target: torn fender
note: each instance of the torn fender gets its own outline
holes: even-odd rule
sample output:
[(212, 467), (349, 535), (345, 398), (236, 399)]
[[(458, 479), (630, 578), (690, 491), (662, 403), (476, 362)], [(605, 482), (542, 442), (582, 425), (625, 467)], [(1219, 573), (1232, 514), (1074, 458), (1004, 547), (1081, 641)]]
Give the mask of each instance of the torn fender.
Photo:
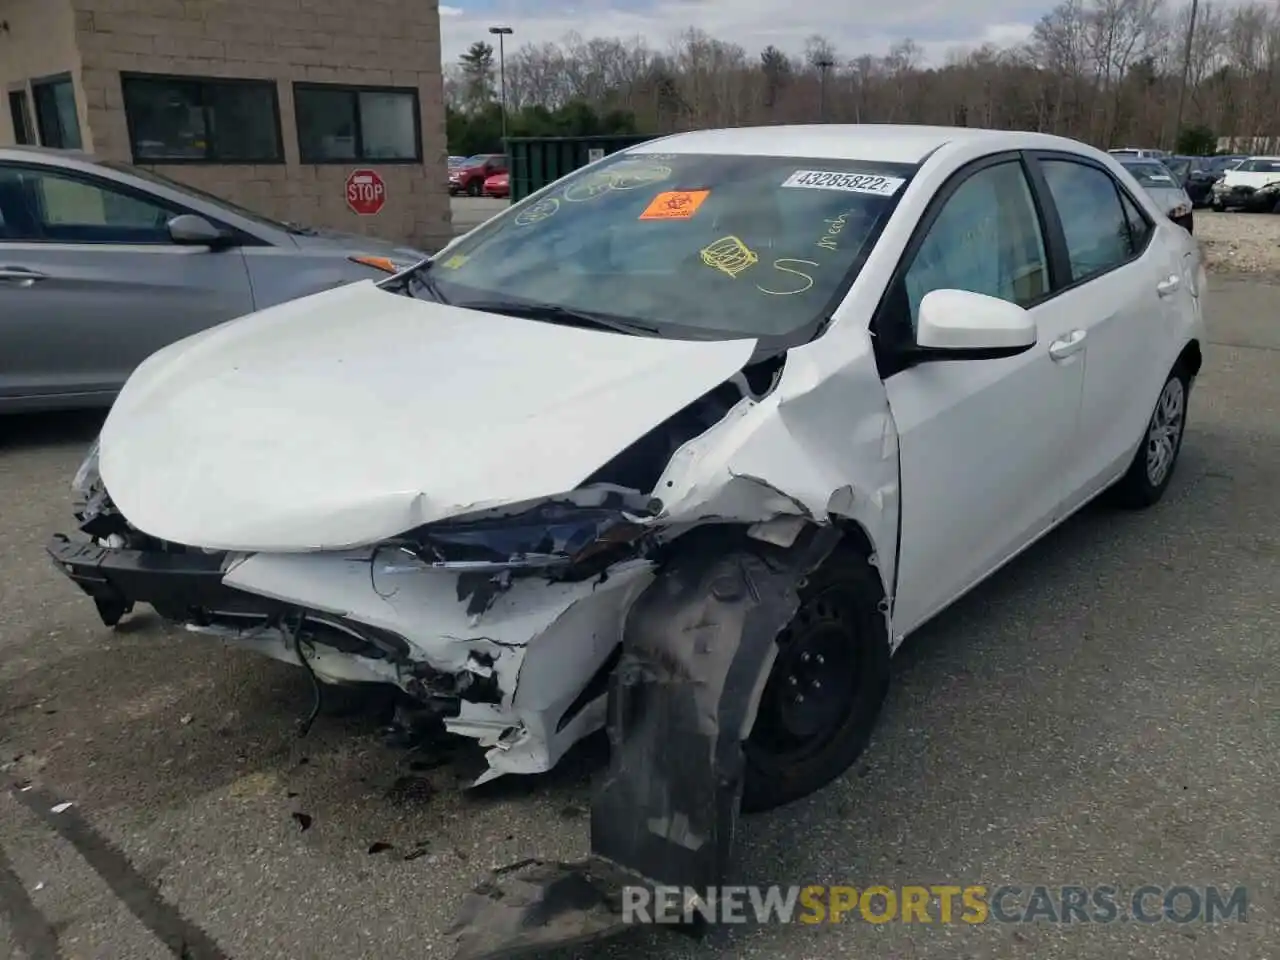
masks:
[(620, 909), (625, 885), (671, 886), (701, 890), (724, 884), (730, 868), (744, 779), (743, 743), (750, 731), (776, 651), (775, 638), (799, 609), (799, 583), (832, 551), (840, 536), (832, 527), (811, 527), (791, 551), (729, 538), (722, 528), (689, 533), (687, 543), (633, 607), (626, 626), (622, 659), (611, 683), (608, 726), (613, 750), (608, 775), (592, 806), (590, 858), (574, 865), (533, 860), (496, 873), (469, 894), (452, 934), (458, 960), (519, 956), (622, 932), (628, 924)]
[(762, 400), (742, 399), (718, 424), (676, 450), (653, 493), (663, 506), (653, 523), (678, 525), (714, 521), (760, 524), (782, 516), (806, 517), (821, 525), (839, 519), (858, 523), (873, 547), (872, 563), (879, 569), (886, 597), (892, 598), (900, 517), (898, 435), (885, 387), (877, 369), (870, 338), (865, 329), (844, 330), (839, 346), (827, 341), (838, 333), (789, 351), (776, 388)]

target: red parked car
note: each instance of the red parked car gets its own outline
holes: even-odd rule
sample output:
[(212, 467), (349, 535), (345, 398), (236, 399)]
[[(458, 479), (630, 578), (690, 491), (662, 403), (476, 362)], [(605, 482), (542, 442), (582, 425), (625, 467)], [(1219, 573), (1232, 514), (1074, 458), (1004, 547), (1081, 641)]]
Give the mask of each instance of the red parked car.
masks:
[(506, 172), (506, 157), (502, 154), (486, 154), (471, 156), (449, 171), (449, 190), (451, 195), (465, 194), (477, 197), (482, 195), (485, 181), (495, 174)]
[(509, 173), (504, 171), (493, 175), (486, 179), (484, 183), (483, 192), (486, 197), (497, 198), (508, 198), (510, 194)]

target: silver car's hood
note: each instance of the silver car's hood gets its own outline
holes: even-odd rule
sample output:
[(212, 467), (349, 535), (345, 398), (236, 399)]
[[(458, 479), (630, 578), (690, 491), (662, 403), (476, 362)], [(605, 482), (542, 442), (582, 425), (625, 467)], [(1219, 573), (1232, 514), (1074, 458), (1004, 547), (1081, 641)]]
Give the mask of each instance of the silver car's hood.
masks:
[(427, 254), (415, 248), (364, 235), (318, 229), (304, 234), (294, 234), (293, 239), (300, 249), (316, 251), (323, 250), (345, 255), (382, 256), (395, 260), (415, 263), (425, 258)]
[(137, 369), (117, 399), (100, 434), (100, 474), (115, 504), (136, 527), (163, 540), (216, 549), (289, 552), (344, 548), (377, 541), (441, 518), (566, 493), (655, 426), (741, 370), (753, 352), (756, 340), (698, 342), (629, 336), (488, 314), (406, 298), (364, 281), (290, 302), (213, 328), (157, 352)]

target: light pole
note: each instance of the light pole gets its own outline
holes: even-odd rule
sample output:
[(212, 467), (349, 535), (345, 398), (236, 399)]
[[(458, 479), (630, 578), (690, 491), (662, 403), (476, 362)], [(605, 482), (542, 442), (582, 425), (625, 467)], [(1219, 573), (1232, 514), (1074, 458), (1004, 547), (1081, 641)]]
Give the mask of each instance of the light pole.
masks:
[(820, 105), (820, 118), (821, 122), (826, 122), (827, 116), (826, 99), (827, 77), (828, 70), (835, 64), (830, 58), (825, 57), (814, 62), (820, 72), (820, 89), (819, 93)]
[(1193, 45), (1195, 27), (1198, 10), (1198, 0), (1192, 0), (1189, 16), (1189, 20), (1185, 43), (1182, 68), (1173, 134), (1174, 139), (1173, 150), (1177, 150), (1177, 139), (1180, 134)]
[(504, 42), (505, 36), (514, 34), (514, 29), (509, 26), (490, 26), (488, 32), (498, 37), (499, 47), (500, 75), (500, 102), (501, 130), (504, 147), (507, 134), (507, 112), (505, 92), (505, 63)]

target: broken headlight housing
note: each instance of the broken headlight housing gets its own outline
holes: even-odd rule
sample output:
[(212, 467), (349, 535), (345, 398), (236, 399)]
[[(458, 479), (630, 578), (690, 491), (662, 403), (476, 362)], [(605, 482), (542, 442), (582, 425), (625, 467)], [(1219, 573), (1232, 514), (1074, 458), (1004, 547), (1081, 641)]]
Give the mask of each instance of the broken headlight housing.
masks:
[(630, 558), (638, 552), (638, 542), (652, 529), (623, 502), (586, 506), (572, 502), (555, 501), (515, 514), (433, 523), (410, 532), (387, 546), (395, 546), (403, 561), (463, 572), (539, 570), (569, 578), (591, 575), (620, 560)]
[(74, 475), (71, 486), (73, 492), (84, 499), (89, 499), (100, 481), (99, 466), (99, 459), (100, 439), (95, 439), (84, 460)]

